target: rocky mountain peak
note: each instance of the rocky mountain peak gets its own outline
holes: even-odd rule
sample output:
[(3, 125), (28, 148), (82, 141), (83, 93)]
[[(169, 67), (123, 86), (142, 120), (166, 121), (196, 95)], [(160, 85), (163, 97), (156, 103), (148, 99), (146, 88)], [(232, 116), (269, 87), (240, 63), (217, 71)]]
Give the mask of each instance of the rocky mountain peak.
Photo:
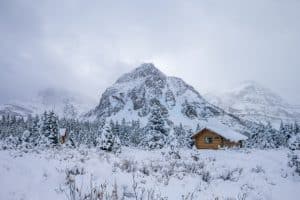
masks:
[(219, 119), (225, 123), (237, 124), (239, 121), (228, 115), (222, 110), (215, 106), (208, 103), (194, 88), (183, 81), (182, 79), (168, 76), (163, 73), (151, 63), (144, 63), (130, 72), (122, 76), (110, 87), (102, 94), (100, 101), (97, 107), (89, 112), (86, 116), (90, 119), (103, 119), (117, 121), (122, 121), (122, 119), (126, 119), (126, 121), (139, 120), (143, 126), (147, 124), (150, 112), (156, 104), (166, 116), (166, 121), (170, 126), (182, 124), (194, 130), (196, 128), (197, 124), (205, 121), (210, 118)]
[(155, 67), (153, 63), (143, 63), (138, 67), (134, 69), (134, 70), (130, 72), (125, 74), (119, 78), (116, 82), (117, 83), (122, 83), (131, 81), (139, 79), (151, 78), (155, 77), (157, 79), (165, 79), (166, 77), (159, 69)]

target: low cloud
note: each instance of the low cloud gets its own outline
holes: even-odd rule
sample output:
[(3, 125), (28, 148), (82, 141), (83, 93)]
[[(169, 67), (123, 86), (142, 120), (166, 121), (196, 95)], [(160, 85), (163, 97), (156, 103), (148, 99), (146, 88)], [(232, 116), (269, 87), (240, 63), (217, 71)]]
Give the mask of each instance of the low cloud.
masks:
[(299, 36), (300, 28), (299, 18), (300, 2), (291, 0), (287, 2), (271, 1), (160, 1), (133, 1), (127, 2), (93, 1), (26, 1), (12, 0), (0, 2), (0, 70), (0, 102), (5, 102), (11, 99), (27, 97), (46, 87), (59, 87), (76, 91), (98, 98), (105, 88), (110, 85), (122, 74), (132, 69), (141, 62), (148, 61), (153, 62), (165, 73), (181, 77), (196, 88), (202, 93), (213, 90), (220, 90), (244, 80), (256, 80), (279, 93), (291, 102), (296, 103), (300, 101), (299, 79), (300, 69), (300, 60), (296, 54), (300, 51), (300, 40)]

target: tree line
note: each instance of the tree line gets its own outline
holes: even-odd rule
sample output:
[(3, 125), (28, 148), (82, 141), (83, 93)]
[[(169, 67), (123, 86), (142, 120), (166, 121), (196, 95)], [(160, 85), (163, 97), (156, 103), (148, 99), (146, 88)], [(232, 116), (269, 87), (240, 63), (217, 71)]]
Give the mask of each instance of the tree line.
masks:
[[(120, 121), (107, 121), (103, 120), (91, 121), (86, 121), (69, 118), (60, 118), (52, 111), (45, 111), (42, 115), (30, 116), (26, 118), (6, 115), (0, 119), (0, 140), (9, 147), (22, 147), (31, 148), (38, 147), (49, 148), (62, 145), (60, 142), (60, 129), (63, 128), (67, 130), (68, 136), (67, 142), (63, 145), (73, 148), (81, 146), (92, 147), (97, 147), (103, 150), (108, 151), (119, 152), (122, 146), (128, 146), (146, 149), (159, 149), (167, 146), (171, 146), (179, 148), (193, 148), (193, 143), (191, 136), (202, 128), (199, 124), (195, 130), (187, 129), (181, 124), (177, 126), (170, 125), (170, 123), (167, 119), (167, 115), (159, 106), (154, 104), (146, 125), (142, 126), (139, 120), (127, 122), (124, 118)], [(267, 125), (259, 124), (248, 127), (252, 133), (248, 140), (243, 145), (250, 148), (273, 148), (288, 147), (292, 149), (300, 149), (300, 133), (298, 123), (288, 124), (281, 123), (280, 129), (276, 130), (269, 122)]]

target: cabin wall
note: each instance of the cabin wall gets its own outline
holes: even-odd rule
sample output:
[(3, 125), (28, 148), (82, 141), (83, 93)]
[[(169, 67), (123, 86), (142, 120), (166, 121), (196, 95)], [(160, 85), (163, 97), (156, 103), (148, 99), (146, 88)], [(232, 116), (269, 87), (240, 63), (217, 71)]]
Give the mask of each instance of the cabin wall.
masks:
[[(240, 143), (234, 142), (232, 142), (226, 139), (212, 131), (208, 130), (204, 130), (199, 133), (199, 134), (195, 136), (195, 144), (198, 150), (199, 149), (218, 149), (224, 147), (231, 147), (240, 146)], [(211, 137), (212, 139), (212, 143), (206, 143), (205, 138), (207, 137)]]
[[(221, 136), (220, 136), (209, 130), (205, 130), (200, 134), (198, 134), (195, 138), (195, 144), (198, 149), (218, 149), (222, 144), (222, 140)], [(212, 137), (213, 139), (212, 143), (208, 144), (205, 141), (205, 137)]]

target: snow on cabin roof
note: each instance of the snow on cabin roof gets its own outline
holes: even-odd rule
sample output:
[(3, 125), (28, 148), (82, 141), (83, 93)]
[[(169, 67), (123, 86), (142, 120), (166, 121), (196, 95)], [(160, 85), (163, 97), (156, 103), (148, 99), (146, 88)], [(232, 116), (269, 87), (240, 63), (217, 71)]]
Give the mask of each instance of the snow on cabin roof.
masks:
[(65, 136), (66, 134), (66, 128), (60, 128), (59, 131), (59, 135), (61, 136)]
[[(246, 140), (248, 137), (240, 133), (225, 125), (219, 122), (215, 121), (210, 121), (204, 124), (205, 125), (203, 129), (201, 131), (205, 129), (207, 129), (214, 132), (227, 139), (231, 141), (236, 142), (243, 140)], [(199, 132), (194, 135), (194, 136), (198, 134)]]

